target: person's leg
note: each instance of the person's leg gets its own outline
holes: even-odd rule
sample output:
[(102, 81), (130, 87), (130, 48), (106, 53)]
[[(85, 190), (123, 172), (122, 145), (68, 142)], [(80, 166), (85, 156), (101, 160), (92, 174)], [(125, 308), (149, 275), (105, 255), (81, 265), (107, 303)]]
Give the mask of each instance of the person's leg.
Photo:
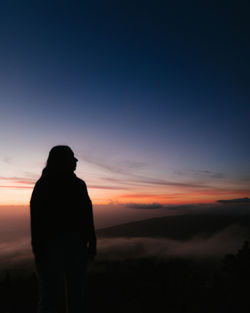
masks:
[(38, 313), (57, 313), (63, 307), (64, 293), (64, 273), (62, 263), (58, 262), (58, 258), (53, 255), (48, 258), (40, 260), (36, 260), (36, 266), (39, 285), (39, 296)]
[(85, 309), (85, 299), (86, 277), (87, 255), (87, 251), (81, 243), (80, 247), (76, 241), (76, 245), (72, 244), (68, 252), (66, 259), (67, 260), (66, 265), (65, 271), (66, 281), (66, 289), (67, 299), (68, 313), (82, 313), (86, 312)]

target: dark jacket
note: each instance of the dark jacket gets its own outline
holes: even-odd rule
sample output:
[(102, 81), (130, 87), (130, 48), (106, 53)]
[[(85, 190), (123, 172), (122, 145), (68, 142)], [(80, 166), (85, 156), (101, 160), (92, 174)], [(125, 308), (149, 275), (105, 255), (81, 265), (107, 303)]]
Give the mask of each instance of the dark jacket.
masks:
[(45, 168), (41, 177), (35, 185), (30, 202), (31, 224), (31, 242), (33, 251), (36, 257), (42, 256), (46, 249), (46, 245), (60, 234), (75, 233), (79, 233), (84, 245), (88, 247), (89, 254), (96, 255), (96, 238), (93, 217), (92, 204), (88, 194), (85, 182), (77, 177), (74, 173), (51, 173)]

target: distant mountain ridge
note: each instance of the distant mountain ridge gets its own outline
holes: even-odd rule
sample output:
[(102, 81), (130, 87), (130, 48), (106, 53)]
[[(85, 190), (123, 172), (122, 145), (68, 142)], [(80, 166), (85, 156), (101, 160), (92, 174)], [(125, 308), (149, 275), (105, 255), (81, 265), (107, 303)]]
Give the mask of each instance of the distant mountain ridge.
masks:
[(184, 215), (160, 217), (128, 223), (97, 230), (97, 236), (100, 238), (125, 237), (125, 238), (136, 237), (166, 238), (176, 240), (188, 240), (196, 235), (207, 237), (224, 229), (230, 226), (235, 225), (242, 227), (248, 230), (250, 235), (250, 214), (242, 215), (228, 215), (206, 214), (190, 214), (188, 215)]

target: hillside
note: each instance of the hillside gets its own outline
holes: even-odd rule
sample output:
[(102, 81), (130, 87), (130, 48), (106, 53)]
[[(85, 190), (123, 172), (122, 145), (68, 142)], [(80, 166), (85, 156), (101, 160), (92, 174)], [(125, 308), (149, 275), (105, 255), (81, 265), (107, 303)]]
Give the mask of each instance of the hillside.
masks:
[(188, 240), (197, 235), (206, 237), (211, 235), (233, 225), (236, 225), (250, 230), (250, 215), (227, 215), (205, 214), (191, 214), (189, 215), (169, 216), (165, 217), (155, 218), (134, 222), (124, 224), (98, 230), (96, 235), (100, 238), (123, 237), (129, 238), (132, 237), (151, 237), (155, 238), (160, 237), (164, 237), (176, 240)]

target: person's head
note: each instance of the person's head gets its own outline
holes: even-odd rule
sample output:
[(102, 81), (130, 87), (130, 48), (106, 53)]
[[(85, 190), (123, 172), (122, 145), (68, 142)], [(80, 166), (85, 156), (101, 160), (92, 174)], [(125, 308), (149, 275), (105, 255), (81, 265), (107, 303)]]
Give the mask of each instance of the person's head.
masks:
[(57, 145), (59, 146), (55, 146), (50, 150), (48, 158), (46, 167), (49, 171), (64, 172), (72, 172), (76, 169), (76, 165), (78, 160), (75, 157), (73, 152), (70, 147), (63, 145)]

